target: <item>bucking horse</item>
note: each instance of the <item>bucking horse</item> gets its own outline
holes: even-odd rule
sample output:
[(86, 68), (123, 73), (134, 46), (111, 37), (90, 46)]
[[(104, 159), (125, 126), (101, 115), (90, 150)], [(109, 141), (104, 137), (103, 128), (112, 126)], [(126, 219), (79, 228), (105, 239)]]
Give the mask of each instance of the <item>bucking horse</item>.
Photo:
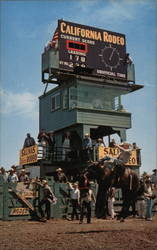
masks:
[(131, 205), (132, 207), (133, 215), (135, 215), (135, 203), (139, 186), (139, 179), (137, 173), (131, 169), (125, 166), (120, 165), (116, 165), (112, 168), (108, 166), (102, 162), (97, 162), (99, 163), (94, 163), (89, 166), (86, 172), (86, 174), (89, 180), (97, 180), (98, 185), (98, 189), (96, 202), (96, 206), (95, 213), (97, 218), (106, 218), (107, 214), (107, 194), (108, 190), (110, 187), (121, 188), (122, 192), (122, 201), (123, 199), (122, 209), (118, 217), (121, 221), (125, 221), (124, 220), (129, 214), (129, 209)]

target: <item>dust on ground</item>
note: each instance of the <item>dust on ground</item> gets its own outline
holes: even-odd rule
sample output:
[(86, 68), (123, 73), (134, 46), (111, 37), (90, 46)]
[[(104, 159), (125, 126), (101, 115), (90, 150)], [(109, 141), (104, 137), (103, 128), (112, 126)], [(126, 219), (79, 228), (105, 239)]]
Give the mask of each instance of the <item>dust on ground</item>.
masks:
[(126, 219), (125, 222), (121, 222), (114, 220), (92, 219), (92, 224), (87, 224), (85, 220), (83, 224), (81, 224), (77, 221), (70, 221), (58, 219), (52, 219), (46, 222), (46, 223), (34, 221), (0, 221), (0, 249), (3, 250), (35, 249), (42, 250), (50, 249), (61, 250), (68, 249), (66, 250), (91, 249), (93, 250), (98, 249), (109, 249), (120, 250), (118, 249), (133, 250), (139, 249), (156, 250), (157, 248), (157, 216), (155, 216), (152, 221), (147, 221), (139, 219), (131, 218)]

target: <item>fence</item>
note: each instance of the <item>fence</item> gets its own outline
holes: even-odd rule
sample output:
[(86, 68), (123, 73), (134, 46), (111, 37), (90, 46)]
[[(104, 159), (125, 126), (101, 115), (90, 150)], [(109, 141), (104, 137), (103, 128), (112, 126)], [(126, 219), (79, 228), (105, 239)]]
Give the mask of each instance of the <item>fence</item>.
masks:
[[(28, 188), (28, 184), (21, 183), (13, 184), (5, 183), (0, 175), (0, 220), (12, 220), (35, 219), (39, 215), (38, 210), (39, 202), (42, 198), (43, 194), (41, 186), (36, 184), (32, 182)], [(70, 191), (68, 183), (59, 183), (54, 181), (52, 177), (47, 178), (50, 187), (51, 187), (54, 193), (57, 198), (57, 203), (51, 207), (51, 218), (69, 218), (71, 214), (72, 210), (70, 199)], [(93, 191), (96, 192), (96, 186), (94, 183), (92, 186)], [(94, 206), (92, 209), (92, 213), (94, 216)]]

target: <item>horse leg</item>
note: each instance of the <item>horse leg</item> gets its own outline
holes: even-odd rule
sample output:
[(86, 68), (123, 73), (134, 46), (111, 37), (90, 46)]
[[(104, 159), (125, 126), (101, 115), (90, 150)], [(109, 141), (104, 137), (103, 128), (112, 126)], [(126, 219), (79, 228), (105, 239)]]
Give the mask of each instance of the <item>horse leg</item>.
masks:
[(124, 220), (129, 214), (129, 210), (131, 203), (130, 198), (127, 191), (122, 189), (122, 198), (123, 200), (122, 209), (118, 217), (120, 218), (118, 219), (122, 219)]

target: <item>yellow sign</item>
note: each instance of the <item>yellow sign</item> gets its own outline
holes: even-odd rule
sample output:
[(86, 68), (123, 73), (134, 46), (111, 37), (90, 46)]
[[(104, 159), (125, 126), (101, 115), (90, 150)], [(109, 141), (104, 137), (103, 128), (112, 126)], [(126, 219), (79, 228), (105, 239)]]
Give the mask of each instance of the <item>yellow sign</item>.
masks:
[[(101, 159), (105, 157), (105, 156), (109, 156), (113, 158), (117, 158), (120, 153), (120, 149), (115, 147), (116, 148), (107, 147), (99, 146), (98, 153), (98, 159)], [(124, 165), (136, 166), (137, 164), (137, 154), (136, 150), (132, 150), (131, 153), (131, 155), (129, 161)]]
[(81, 36), (82, 38), (91, 39), (99, 41), (108, 42), (106, 43), (111, 43), (123, 46), (125, 45), (125, 41), (124, 36), (120, 36), (120, 33), (119, 35), (114, 33), (114, 36), (112, 31), (112, 35), (109, 31), (103, 31), (99, 29), (92, 29), (92, 27), (82, 26), (83, 25), (77, 26), (74, 24), (71, 25), (63, 21), (60, 24), (60, 29), (61, 33), (79, 37)]
[(29, 215), (30, 213), (29, 212), (29, 208), (15, 208), (11, 209), (10, 215), (13, 215), (11, 216), (16, 215)]
[(21, 150), (20, 151), (20, 160), (19, 164), (22, 165), (33, 163), (37, 162), (38, 158), (38, 145), (35, 145), (30, 147), (24, 148)]

